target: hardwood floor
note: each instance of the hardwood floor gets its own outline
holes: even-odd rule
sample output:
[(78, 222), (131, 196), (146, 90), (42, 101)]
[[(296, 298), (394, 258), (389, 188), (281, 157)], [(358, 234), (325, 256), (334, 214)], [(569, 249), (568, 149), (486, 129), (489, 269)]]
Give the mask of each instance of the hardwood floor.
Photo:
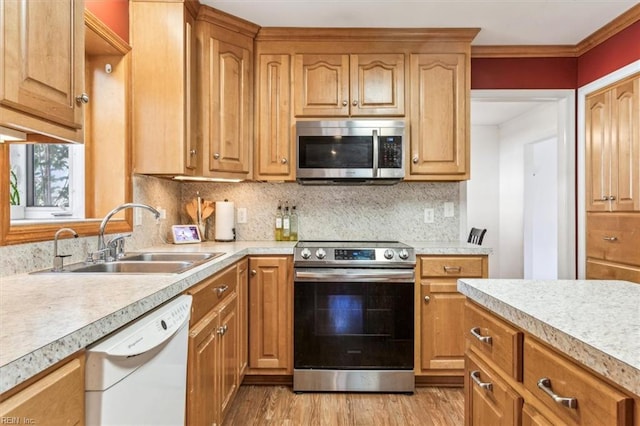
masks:
[(351, 426), (388, 425), (407, 426), (411, 425), (430, 426), (451, 426), (464, 424), (464, 405), (463, 388), (442, 388), (428, 387), (416, 388), (415, 395), (395, 394), (346, 393), (310, 393), (294, 394), (290, 387), (284, 386), (242, 385), (222, 426), (276, 425), (305, 426)]

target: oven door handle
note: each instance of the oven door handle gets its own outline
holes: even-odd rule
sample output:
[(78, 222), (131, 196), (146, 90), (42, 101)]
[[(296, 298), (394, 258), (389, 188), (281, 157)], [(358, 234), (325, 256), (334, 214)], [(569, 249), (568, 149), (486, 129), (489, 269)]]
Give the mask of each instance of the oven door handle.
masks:
[(301, 281), (334, 282), (337, 280), (349, 282), (414, 282), (415, 278), (413, 269), (403, 270), (361, 270), (363, 269), (353, 270), (327, 269), (320, 271), (313, 271), (308, 269), (306, 270), (295, 270), (295, 281)]

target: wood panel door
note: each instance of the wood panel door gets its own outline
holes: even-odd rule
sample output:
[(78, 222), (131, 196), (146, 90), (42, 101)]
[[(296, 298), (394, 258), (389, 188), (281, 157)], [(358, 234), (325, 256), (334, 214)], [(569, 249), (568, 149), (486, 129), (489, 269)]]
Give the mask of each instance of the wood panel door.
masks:
[(609, 211), (610, 179), (610, 125), (610, 92), (603, 92), (596, 95), (587, 97), (585, 111), (586, 131), (585, 135), (586, 153), (586, 187), (587, 211)]
[(0, 90), (0, 124), (20, 128), (74, 142), (83, 142), (83, 104), (75, 99), (83, 93), (84, 75), (84, 2), (80, 0), (60, 0), (55, 2), (47, 1), (3, 1), (1, 5), (3, 47), (0, 60), (2, 67)]
[(216, 395), (216, 363), (218, 347), (218, 311), (212, 310), (190, 329), (188, 344), (187, 379), (187, 390), (186, 423), (193, 426), (220, 424), (220, 415)]
[(321, 116), (336, 117), (346, 117), (350, 114), (349, 71), (349, 55), (345, 54), (321, 55), (299, 54), (294, 56), (294, 101), (296, 117), (317, 117)]
[(216, 365), (216, 369), (219, 373), (219, 387), (218, 393), (220, 412), (220, 420), (222, 421), (239, 387), (239, 369), (238, 340), (239, 334), (238, 326), (239, 322), (238, 315), (238, 304), (237, 293), (233, 292), (227, 299), (219, 309), (219, 323), (217, 331), (219, 338), (219, 357)]
[(457, 280), (436, 280), (422, 281), (421, 288), (421, 332), (420, 369), (425, 370), (456, 370), (460, 371), (464, 369), (464, 355), (465, 351), (464, 338), (465, 334), (464, 327), (465, 296), (457, 292)]
[(350, 115), (355, 116), (404, 116), (405, 112), (404, 82), (405, 62), (404, 54), (355, 54), (350, 56), (350, 85), (351, 89), (350, 98)]
[(463, 180), (469, 178), (469, 157), (468, 130), (469, 110), (469, 86), (467, 70), (467, 55), (462, 54), (412, 54), (410, 61), (411, 87), (411, 138), (408, 156), (410, 163), (410, 173), (407, 180)]
[(202, 107), (203, 111), (203, 120), (207, 123), (203, 132), (206, 138), (204, 150), (208, 157), (208, 169), (204, 175), (214, 175), (218, 172), (237, 174), (244, 177), (249, 173), (250, 165), (251, 127), (252, 53), (247, 49), (209, 36), (205, 42), (204, 55), (201, 73), (204, 84)]
[(255, 178), (259, 180), (295, 180), (295, 135), (291, 118), (291, 62), (290, 55), (286, 54), (279, 55), (263, 54), (258, 57), (258, 78), (256, 132), (256, 144), (255, 159), (256, 169)]
[(614, 87), (610, 98), (611, 104), (611, 171), (610, 175), (611, 179), (610, 189), (611, 211), (640, 211), (640, 76), (637, 76)]
[(250, 257), (249, 262), (250, 275), (249, 282), (249, 373), (264, 374), (292, 374), (293, 370), (293, 284), (291, 278), (292, 260), (290, 256), (278, 257)]

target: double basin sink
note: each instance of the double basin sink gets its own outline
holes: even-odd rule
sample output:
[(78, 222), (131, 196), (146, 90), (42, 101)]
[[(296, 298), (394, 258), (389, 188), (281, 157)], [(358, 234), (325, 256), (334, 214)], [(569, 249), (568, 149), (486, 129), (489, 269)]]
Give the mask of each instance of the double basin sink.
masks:
[(96, 263), (78, 263), (65, 266), (63, 270), (59, 272), (54, 272), (51, 270), (40, 271), (40, 273), (98, 273), (115, 274), (119, 273), (124, 274), (154, 274), (152, 273), (176, 274), (184, 272), (201, 264), (225, 254), (224, 252), (204, 252), (200, 253), (192, 252), (143, 252), (129, 254), (117, 261)]

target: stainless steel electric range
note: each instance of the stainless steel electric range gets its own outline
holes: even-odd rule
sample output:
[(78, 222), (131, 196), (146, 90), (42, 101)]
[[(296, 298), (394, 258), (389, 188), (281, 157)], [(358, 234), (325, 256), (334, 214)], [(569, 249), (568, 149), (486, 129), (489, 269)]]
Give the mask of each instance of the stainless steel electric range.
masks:
[(300, 241), (294, 248), (294, 374), (293, 388), (294, 392), (317, 391), (390, 392), (412, 393), (414, 389), (414, 319), (415, 252), (412, 247), (396, 241)]

